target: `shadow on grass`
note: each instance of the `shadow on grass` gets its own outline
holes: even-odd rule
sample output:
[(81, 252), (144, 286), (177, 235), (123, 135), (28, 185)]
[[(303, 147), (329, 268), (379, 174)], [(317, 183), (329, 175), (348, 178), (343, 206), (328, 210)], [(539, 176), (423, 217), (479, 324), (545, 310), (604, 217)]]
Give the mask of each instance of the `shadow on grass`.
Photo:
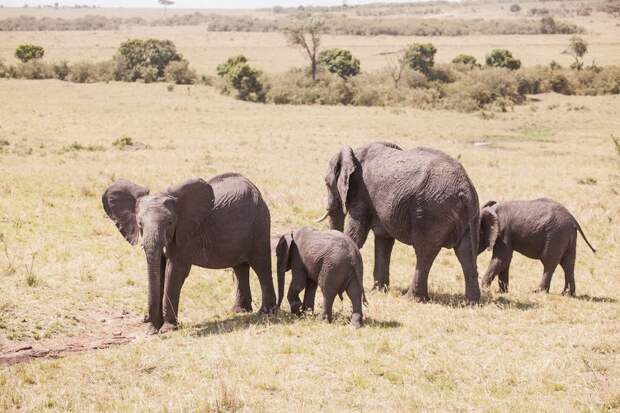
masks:
[(586, 294), (582, 295), (579, 295), (572, 298), (585, 301), (589, 301), (599, 303), (616, 303), (618, 300), (614, 298), (610, 297), (591, 296)]
[[(190, 335), (201, 337), (215, 335), (226, 334), (256, 326), (262, 326), (288, 324), (292, 324), (304, 319), (311, 319), (317, 316), (309, 313), (301, 316), (297, 316), (286, 312), (280, 312), (275, 316), (268, 316), (254, 313), (238, 315), (222, 320), (214, 320), (208, 321), (188, 326), (191, 331)], [(364, 320), (364, 326), (368, 328), (387, 329), (399, 328), (403, 325), (400, 322), (395, 320), (376, 320), (367, 316)], [(329, 324), (324, 321), (316, 320), (315, 323), (324, 323), (327, 327)], [(337, 322), (339, 316), (335, 315), (334, 321)], [(345, 324), (349, 322), (342, 320)]]
[[(459, 293), (431, 292), (429, 304), (438, 304), (453, 308), (460, 308), (473, 307), (477, 306), (482, 307), (494, 305), (503, 309), (515, 309), (524, 311), (538, 308), (540, 304), (530, 301), (523, 301), (508, 297), (504, 295), (496, 296), (491, 296), (482, 292), (479, 303), (476, 306), (468, 303), (464, 294)], [(408, 289), (399, 289), (403, 296), (406, 296)]]
[(276, 315), (265, 315), (256, 313), (235, 315), (230, 318), (222, 320), (211, 320), (189, 326), (193, 330), (191, 334), (200, 337), (204, 336), (225, 334), (246, 329), (252, 326), (263, 326), (283, 324), (291, 324), (298, 320), (297, 316), (284, 312), (280, 312)]

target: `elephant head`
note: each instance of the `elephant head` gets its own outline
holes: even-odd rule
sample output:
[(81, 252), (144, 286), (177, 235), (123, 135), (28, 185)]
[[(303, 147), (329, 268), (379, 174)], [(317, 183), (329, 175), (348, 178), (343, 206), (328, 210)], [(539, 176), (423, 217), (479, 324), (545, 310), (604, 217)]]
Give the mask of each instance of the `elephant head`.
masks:
[(293, 245), (293, 236), (292, 232), (287, 232), (279, 238), (276, 249), (277, 265), (278, 300), (278, 306), (279, 308), (283, 299), (284, 289), (285, 273), (291, 269), (291, 264), (290, 251)]
[(480, 211), (480, 230), (478, 254), (482, 253), (485, 249), (492, 250), (496, 242), (499, 235), (499, 220), (496, 212), (497, 206), (496, 207), (497, 201), (490, 201), (483, 205)]
[[(106, 213), (115, 223), (120, 232), (129, 243), (135, 246), (140, 240), (147, 259), (149, 282), (149, 314), (159, 314), (160, 289), (166, 257), (177, 248), (181, 247), (195, 235), (200, 226), (208, 217), (213, 208), (214, 200), (213, 190), (210, 185), (201, 179), (192, 179), (154, 195), (149, 195), (148, 189), (123, 179), (119, 179), (106, 190), (102, 197), (103, 206)], [(158, 320), (150, 320), (156, 324)]]
[(344, 223), (350, 197), (351, 182), (359, 164), (352, 149), (348, 146), (345, 146), (334, 156), (330, 160), (325, 180), (327, 191), (327, 209), (325, 214), (316, 222), (321, 222), (329, 217), (331, 228), (342, 232), (344, 227)]

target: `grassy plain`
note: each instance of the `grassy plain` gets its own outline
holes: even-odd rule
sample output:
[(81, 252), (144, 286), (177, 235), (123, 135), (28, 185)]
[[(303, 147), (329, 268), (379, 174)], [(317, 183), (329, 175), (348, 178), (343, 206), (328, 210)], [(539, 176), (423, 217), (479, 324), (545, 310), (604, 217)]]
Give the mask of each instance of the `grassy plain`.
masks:
[[(620, 171), (620, 156), (610, 138), (620, 130), (620, 97), (538, 96), (506, 113), (462, 113), (385, 108), (255, 105), (230, 99), (205, 86), (177, 87), (170, 93), (164, 84), (77, 84), (54, 81), (0, 80), (0, 347), (4, 349), (98, 333), (104, 318), (142, 315), (146, 307), (145, 263), (140, 249), (129, 246), (102, 212), (99, 195), (111, 181), (122, 176), (157, 191), (191, 176), (207, 177), (238, 170), (257, 184), (271, 209), (273, 233), (309, 224), (322, 212), (325, 194), (323, 180), (328, 158), (345, 144), (355, 147), (380, 138), (407, 147), (432, 146), (459, 158), (476, 184), (481, 201), (552, 197), (571, 209), (598, 251), (595, 256), (578, 240), (577, 298), (562, 297), (563, 275), (558, 269), (549, 295), (531, 294), (541, 275), (541, 264), (516, 255), (512, 263), (510, 294), (498, 294), (496, 285), (484, 293), (480, 307), (462, 308), (464, 286), (458, 262), (451, 251), (442, 251), (430, 273), (431, 304), (414, 304), (400, 294), (411, 280), (415, 258), (411, 248), (396, 244), (392, 263), (392, 289), (389, 294), (369, 293), (366, 328), (355, 331), (347, 327), (350, 303), (336, 304), (337, 317), (333, 325), (289, 317), (287, 303), (278, 317), (230, 314), (234, 286), (231, 272), (194, 268), (181, 294), (180, 331), (109, 349), (75, 354), (62, 358), (0, 367), (0, 410), (9, 411), (422, 411), (612, 411), (620, 409)], [(265, 34), (208, 34), (197, 28), (138, 28), (151, 35), (174, 39), (193, 64), (206, 71), (245, 44), (249, 55), (272, 72), (303, 61), (283, 43), (258, 49)], [(83, 33), (0, 33), (0, 39), (40, 40), (53, 58), (108, 58), (127, 32)], [(409, 41), (402, 38), (340, 38), (341, 45), (363, 44), (381, 50)], [(363, 250), (367, 291), (372, 284), (372, 236)], [(148, 146), (137, 150), (121, 150), (111, 144), (123, 135)], [(455, 53), (469, 51), (463, 45), (475, 42), (475, 37), (431, 40), (453, 42)], [(530, 43), (517, 49), (524, 55), (552, 58)], [(212, 40), (212, 49), (193, 44), (186, 30)], [(540, 37), (540, 43), (564, 45), (563, 36)], [(507, 36), (491, 40), (507, 48), (519, 37)], [(479, 258), (479, 272), (484, 272), (490, 256), (486, 252)], [(254, 298), (260, 297), (258, 284), (253, 276)], [(371, 60), (372, 52), (361, 56), (363, 65)], [(5, 57), (9, 48), (3, 40), (0, 52)]]

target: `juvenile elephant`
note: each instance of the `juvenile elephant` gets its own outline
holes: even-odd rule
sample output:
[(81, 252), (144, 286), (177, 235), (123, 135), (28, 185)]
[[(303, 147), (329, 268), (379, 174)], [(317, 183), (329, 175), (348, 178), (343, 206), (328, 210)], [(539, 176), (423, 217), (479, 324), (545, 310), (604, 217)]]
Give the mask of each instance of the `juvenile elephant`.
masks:
[[(279, 306), (283, 296), (285, 271), (292, 270), (292, 280), (290, 284), (287, 297), (293, 313), (298, 314), (306, 310), (314, 310), (314, 300), (317, 286), (321, 287), (324, 300), (323, 312), (321, 318), (332, 321), (332, 308), (335, 297), (346, 291), (352, 302), (353, 310), (351, 325), (357, 328), (362, 326), (363, 320), (362, 303), (366, 303), (363, 285), (363, 263), (359, 250), (352, 240), (345, 235), (337, 231), (318, 231), (307, 228), (303, 228), (296, 231), (286, 233), (280, 237), (276, 248), (278, 277), (279, 295)], [(305, 289), (303, 304), (298, 294)]]
[(233, 311), (252, 311), (252, 300), (249, 282), (249, 267), (257, 273), (262, 291), (262, 301), (261, 312), (270, 312), (276, 308), (276, 300), (271, 270), (270, 221), (269, 210), (256, 186), (239, 174), (230, 173), (217, 176), (206, 182), (201, 179), (193, 179), (151, 196), (148, 189), (122, 179), (115, 182), (104, 193), (102, 199), (104, 210), (113, 221), (127, 241), (134, 245), (140, 240), (146, 256), (148, 271), (148, 315), (144, 321), (149, 323), (149, 333), (164, 332), (174, 328), (177, 323), (178, 306), (181, 288), (193, 265), (215, 269), (233, 267), (237, 281), (237, 295)]
[(342, 231), (347, 214), (348, 220), (345, 232), (361, 249), (371, 228), (375, 236), (375, 261), (373, 274), (375, 288), (384, 289), (389, 286), (389, 270), (390, 258), (395, 239), (413, 247), (417, 258), (414, 277), (408, 292), (409, 296), (419, 301), (428, 301), (427, 277), (433, 262), (442, 247), (454, 249), (465, 275), (465, 294), (469, 302), (478, 302), (480, 295), (476, 262), (479, 230), (479, 204), (477, 192), (462, 166), (454, 159), (437, 150), (420, 148), (404, 151), (395, 144), (378, 142), (354, 150), (346, 146), (330, 160), (325, 182), (327, 187), (327, 211), (319, 222), (329, 217), (330, 228)]
[(596, 252), (585, 236), (578, 222), (564, 206), (550, 199), (541, 198), (529, 201), (513, 201), (498, 203), (494, 201), (487, 202), (481, 209), (481, 223), (479, 253), (487, 249), (492, 250), (492, 258), (482, 282), (487, 288), (498, 274), (500, 291), (507, 292), (509, 283), (509, 268), (514, 250), (532, 259), (538, 259), (543, 263), (544, 271), (540, 284), (536, 291), (548, 292), (553, 274), (558, 264), (562, 266), (565, 276), (565, 285), (563, 294), (575, 295), (574, 269), (576, 254), (577, 230), (592, 251)]

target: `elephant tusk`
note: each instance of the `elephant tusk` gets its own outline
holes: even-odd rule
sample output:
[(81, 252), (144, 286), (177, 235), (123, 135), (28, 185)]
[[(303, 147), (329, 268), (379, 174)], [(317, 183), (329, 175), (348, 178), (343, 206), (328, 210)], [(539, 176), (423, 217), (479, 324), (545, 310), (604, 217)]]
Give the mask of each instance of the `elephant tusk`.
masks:
[(317, 223), (323, 222), (329, 215), (329, 211), (326, 211), (324, 215), (320, 218), (315, 221)]

